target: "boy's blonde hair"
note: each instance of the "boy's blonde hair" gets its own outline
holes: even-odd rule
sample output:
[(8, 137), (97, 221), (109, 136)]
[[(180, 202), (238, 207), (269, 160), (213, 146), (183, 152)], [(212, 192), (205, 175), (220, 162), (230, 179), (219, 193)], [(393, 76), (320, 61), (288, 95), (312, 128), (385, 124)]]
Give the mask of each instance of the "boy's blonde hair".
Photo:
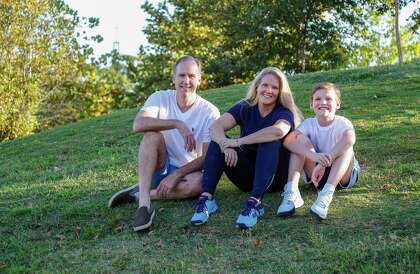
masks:
[(336, 96), (336, 100), (339, 105), (341, 105), (341, 93), (339, 89), (335, 84), (328, 82), (322, 82), (324, 83), (319, 83), (314, 85), (312, 88), (310, 98), (310, 104), (312, 104), (313, 96), (314, 95), (316, 91), (323, 89), (324, 90), (333, 90)]
[(252, 82), (250, 86), (247, 94), (245, 99), (247, 100), (249, 104), (253, 106), (258, 103), (257, 89), (260, 84), (263, 77), (270, 74), (278, 78), (279, 82), (279, 90), (280, 92), (277, 101), (277, 105), (280, 105), (286, 108), (293, 113), (294, 121), (294, 127), (297, 128), (301, 121), (302, 115), (299, 109), (296, 105), (294, 101), (292, 92), (289, 86), (286, 76), (278, 68), (274, 67), (267, 67), (260, 71)]

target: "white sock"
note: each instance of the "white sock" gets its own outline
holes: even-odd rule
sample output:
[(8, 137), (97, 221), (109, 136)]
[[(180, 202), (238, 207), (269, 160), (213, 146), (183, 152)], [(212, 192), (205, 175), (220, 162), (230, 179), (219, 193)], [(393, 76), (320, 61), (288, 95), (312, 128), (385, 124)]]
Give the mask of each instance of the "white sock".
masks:
[(289, 190), (294, 191), (292, 192), (297, 192), (298, 190), (298, 184), (294, 184), (294, 182), (292, 181), (288, 181), (284, 188), (284, 191)]
[(332, 184), (328, 183), (326, 183), (323, 188), (323, 190), (334, 192), (336, 188), (337, 187)]
[(150, 196), (148, 195), (139, 195), (139, 208), (145, 206), (148, 208), (150, 208), (151, 201), (150, 200)]

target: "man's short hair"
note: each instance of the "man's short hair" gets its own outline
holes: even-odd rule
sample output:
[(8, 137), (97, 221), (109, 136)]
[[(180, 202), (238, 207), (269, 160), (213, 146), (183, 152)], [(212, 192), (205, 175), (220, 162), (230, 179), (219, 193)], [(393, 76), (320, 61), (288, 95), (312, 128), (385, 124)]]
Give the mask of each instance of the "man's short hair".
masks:
[(191, 61), (195, 62), (198, 68), (200, 75), (201, 73), (201, 61), (197, 58), (193, 57), (189, 55), (185, 55), (177, 59), (177, 60), (174, 65), (173, 69), (173, 73), (175, 76), (177, 67), (181, 62)]

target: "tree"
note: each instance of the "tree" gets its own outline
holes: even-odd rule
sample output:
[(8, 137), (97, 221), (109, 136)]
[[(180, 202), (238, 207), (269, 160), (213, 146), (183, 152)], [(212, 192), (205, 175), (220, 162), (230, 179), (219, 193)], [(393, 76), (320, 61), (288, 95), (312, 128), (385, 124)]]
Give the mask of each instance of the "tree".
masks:
[[(45, 117), (42, 113), (53, 113), (52, 109), (63, 106), (51, 103), (58, 98), (62, 98), (63, 88), (79, 80), (80, 68), (84, 67), (86, 60), (91, 52), (90, 47), (78, 45), (76, 27), (81, 21), (76, 12), (72, 10), (61, 0), (39, 0), (17, 1), (0, 0), (0, 42), (2, 46), (0, 52), (0, 140), (13, 139), (28, 134), (39, 127), (43, 127)], [(96, 19), (87, 19), (86, 23), (92, 26), (98, 23)]]
[[(366, 10), (364, 17), (366, 28), (354, 34), (355, 41), (353, 47), (353, 53), (350, 61), (350, 65), (359, 67), (373, 65), (389, 64), (402, 61), (402, 51), (404, 54), (404, 60), (409, 61), (420, 56), (420, 51), (419, 34), (413, 31), (416, 22), (415, 19), (415, 11), (410, 17), (404, 26), (396, 26), (395, 21), (396, 21), (395, 10), (392, 1), (385, 5), (382, 1), (377, 5), (373, 5), (370, 9)], [(400, 3), (407, 6), (407, 1)], [(395, 28), (399, 28), (398, 32)], [(401, 46), (401, 50), (397, 49)]]
[(146, 54), (150, 56), (164, 56), (165, 66), (184, 53), (188, 53), (202, 58), (205, 63), (205, 83), (212, 87), (251, 80), (256, 72), (266, 66), (275, 65), (290, 73), (310, 71), (343, 67), (348, 63), (350, 49), (346, 39), (364, 22), (357, 17), (367, 1), (349, 0), (344, 1), (332, 0), (328, 1), (314, 0), (288, 1), (260, 0), (241, 1), (237, 0), (211, 1), (207, 0), (185, 1), (179, 0), (167, 0), (155, 6), (147, 2), (142, 7), (149, 16), (148, 24), (144, 31), (152, 46)]
[(400, 1), (398, 0), (393, 0), (395, 15), (394, 14), (395, 24), (395, 33), (396, 41), (398, 52), (398, 60), (401, 65), (403, 62), (403, 54), (401, 46), (401, 39), (400, 32), (399, 19)]

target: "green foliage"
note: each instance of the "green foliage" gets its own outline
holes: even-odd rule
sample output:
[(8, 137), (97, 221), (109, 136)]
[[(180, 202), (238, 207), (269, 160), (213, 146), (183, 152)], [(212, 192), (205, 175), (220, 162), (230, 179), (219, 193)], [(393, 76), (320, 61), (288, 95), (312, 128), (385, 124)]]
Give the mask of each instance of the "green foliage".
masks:
[[(363, 30), (354, 34), (354, 39), (353, 54), (349, 61), (350, 66), (360, 67), (376, 65), (392, 64), (398, 62), (398, 55), (396, 43), (395, 25), (394, 23), (395, 17), (393, 7), (393, 1), (384, 2), (380, 1), (380, 8), (376, 9), (367, 10), (364, 17), (366, 26)], [(405, 62), (409, 62), (414, 59), (420, 57), (420, 34), (412, 31), (416, 21), (411, 21), (403, 27), (400, 27), (400, 35), (404, 60)], [(407, 5), (409, 1), (402, 1), (402, 6)]]
[(37, 124), (34, 114), (37, 111), (39, 103), (39, 83), (34, 79), (24, 80), (24, 77), (19, 70), (9, 65), (1, 64), (0, 69), (0, 140), (8, 140), (17, 138), (17, 137), (31, 133)]
[[(390, 17), (393, 9), (393, 1), (362, 0), (330, 1), (265, 1), (256, 0), (248, 1), (231, 0), (215, 1), (204, 0), (190, 1), (169, 0), (153, 4), (147, 1), (142, 7), (149, 16), (147, 26), (144, 30), (150, 44), (148, 47), (141, 47), (137, 62), (138, 66), (133, 72), (136, 76), (134, 80), (138, 88), (147, 94), (157, 89), (170, 87), (170, 67), (177, 58), (184, 54), (189, 54), (199, 57), (204, 63), (203, 88), (223, 86), (234, 83), (244, 83), (251, 80), (257, 71), (267, 66), (276, 66), (291, 74), (303, 72), (379, 64), (388, 64), (393, 62), (396, 52), (390, 44), (394, 32), (392, 25), (381, 35), (378, 29), (383, 28), (385, 23), (377, 19), (379, 14), (387, 13)], [(403, 32), (403, 51), (407, 53), (407, 62), (418, 55), (418, 36), (408, 30), (416, 25), (411, 22)], [(403, 0), (400, 6), (405, 6), (414, 0)], [(415, 20), (416, 12), (410, 17)]]
[(84, 118), (97, 116), (110, 113), (112, 110), (124, 108), (134, 105), (134, 99), (131, 93), (131, 83), (124, 74), (118, 72), (112, 67), (107, 67), (101, 68), (94, 65), (85, 64), (80, 71), (80, 75), (73, 81), (67, 81), (55, 89), (50, 91), (44, 102), (42, 107), (38, 114), (43, 128), (47, 128), (66, 123), (77, 121)]
[[(108, 198), (117, 191), (137, 182), (136, 159), (140, 135), (131, 133), (131, 125), (137, 109), (117, 111), (111, 114), (59, 127), (17, 140), (4, 142), (0, 146), (0, 272), (9, 273), (220, 273), (417, 273), (420, 268), (420, 247), (419, 243), (420, 223), (420, 164), (418, 160), (420, 153), (419, 131), (420, 115), (418, 107), (420, 83), (420, 60), (409, 64), (301, 74), (289, 78), (298, 105), (307, 117), (312, 116), (308, 101), (311, 84), (322, 81), (333, 81), (341, 88), (343, 104), (338, 113), (350, 119), (355, 126), (357, 137), (355, 153), (363, 168), (358, 183), (353, 189), (335, 192), (327, 221), (320, 222), (310, 216), (309, 209), (318, 192), (301, 184), (301, 191), (305, 204), (292, 218), (283, 219), (274, 215), (281, 198), (279, 193), (266, 194), (263, 201), (267, 212), (254, 230), (244, 231), (235, 228), (234, 221), (240, 212), (248, 195), (239, 191), (224, 176), (219, 184), (216, 196), (220, 209), (204, 227), (192, 227), (188, 225), (195, 206), (194, 200), (153, 202), (157, 212), (156, 221), (151, 231), (140, 234), (134, 233), (131, 227), (137, 205), (131, 204), (112, 209), (106, 207)], [(237, 85), (203, 92), (203, 96), (224, 111), (246, 94), (246, 85)]]
[(0, 6), (0, 42), (1, 46), (0, 53), (1, 96), (0, 94), (2, 112), (0, 140), (11, 139), (30, 133), (37, 125), (37, 114), (42, 100), (46, 97), (50, 90), (57, 86), (77, 69), (74, 65), (79, 55), (79, 48), (73, 33), (74, 28), (78, 21), (75, 13), (68, 8), (62, 1), (47, 0), (33, 1), (1, 1)]
[[(132, 85), (127, 76), (115, 66), (103, 67), (98, 63), (88, 64), (87, 60), (92, 53), (92, 48), (80, 44), (77, 39), (80, 35), (76, 30), (80, 24), (95, 27), (100, 22), (95, 18), (81, 18), (61, 0), (53, 0), (7, 1), (1, 0), (0, 5), (0, 42), (1, 46), (0, 51), (0, 141), (12, 139), (29, 134), (35, 130), (39, 130), (74, 121), (84, 118), (107, 114), (112, 110), (132, 106), (136, 103), (136, 99), (132, 92)], [(101, 37), (97, 35), (90, 38), (84, 36), (85, 40), (101, 41)]]
[[(153, 63), (157, 68), (166, 66), (179, 56), (187, 53), (201, 58), (205, 63), (204, 84), (210, 87), (249, 81), (258, 70), (270, 65), (275, 65), (290, 73), (331, 69), (346, 66), (350, 52), (344, 40), (363, 23), (358, 17), (362, 10), (357, 5), (363, 5), (365, 1), (350, 0), (344, 1), (249, 1), (230, 0), (218, 1), (200, 0), (198, 1), (165, 1), (155, 6), (147, 1), (142, 7), (149, 16), (148, 24), (144, 31), (151, 45), (148, 57), (163, 57), (163, 63)], [(158, 77), (163, 78), (164, 74), (159, 72)]]

